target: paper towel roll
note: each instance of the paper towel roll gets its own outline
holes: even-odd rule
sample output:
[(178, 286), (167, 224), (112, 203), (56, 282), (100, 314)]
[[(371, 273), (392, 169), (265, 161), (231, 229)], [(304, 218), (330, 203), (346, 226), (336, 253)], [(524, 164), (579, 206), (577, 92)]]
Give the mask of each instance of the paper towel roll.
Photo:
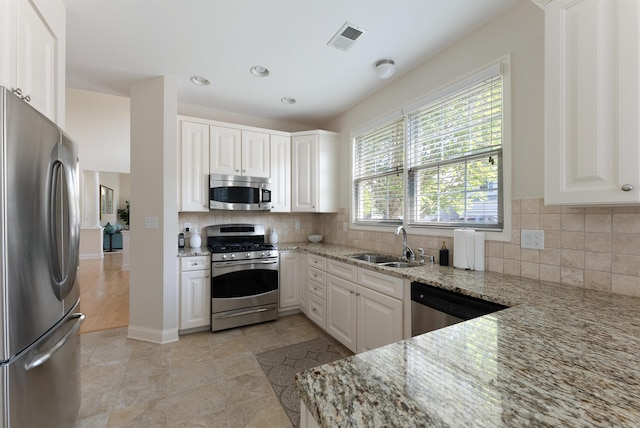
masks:
[(484, 271), (485, 269), (484, 265), (485, 257), (484, 259), (485, 251), (485, 232), (475, 232), (474, 237), (474, 260), (473, 269), (477, 271)]
[(475, 247), (474, 238), (475, 231), (463, 229), (455, 229), (454, 232), (453, 264), (455, 268), (466, 269), (473, 269), (474, 263), (474, 251)]

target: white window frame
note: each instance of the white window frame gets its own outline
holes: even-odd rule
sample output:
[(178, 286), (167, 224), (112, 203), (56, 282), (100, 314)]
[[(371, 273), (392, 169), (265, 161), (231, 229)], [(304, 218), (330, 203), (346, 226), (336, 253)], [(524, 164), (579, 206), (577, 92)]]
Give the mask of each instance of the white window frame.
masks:
[[(506, 55), (465, 75), (414, 101), (405, 105), (381, 118), (351, 132), (350, 139), (352, 146), (351, 154), (353, 155), (353, 146), (355, 137), (415, 110), (434, 100), (444, 97), (470, 85), (484, 75), (499, 67), (501, 71), (503, 80), (503, 96), (502, 145), (503, 177), (502, 184), (504, 217), (503, 215), (503, 230), (484, 230), (487, 240), (502, 241), (511, 241), (512, 223), (512, 169), (511, 152), (512, 148), (511, 133), (511, 97), (511, 74), (510, 55)], [(408, 212), (410, 208), (409, 199), (408, 173), (407, 162), (408, 150), (405, 149), (405, 159), (403, 171), (404, 201), (404, 214), (402, 223), (408, 233), (423, 235), (453, 237), (453, 229), (449, 227), (443, 228), (432, 226), (415, 226), (407, 224)], [(357, 207), (353, 192), (353, 159), (352, 157), (350, 165), (351, 206), (350, 227), (355, 230), (363, 230), (385, 232), (392, 232), (398, 225), (375, 224), (375, 225), (358, 223), (354, 221), (355, 211)]]

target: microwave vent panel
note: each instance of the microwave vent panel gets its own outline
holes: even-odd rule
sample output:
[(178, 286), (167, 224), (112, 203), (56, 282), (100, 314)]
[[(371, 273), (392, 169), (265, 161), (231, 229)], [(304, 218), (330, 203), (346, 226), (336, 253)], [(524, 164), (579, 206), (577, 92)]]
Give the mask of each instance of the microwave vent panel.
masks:
[(335, 48), (346, 52), (355, 44), (366, 31), (347, 22), (343, 26), (333, 37), (327, 44)]

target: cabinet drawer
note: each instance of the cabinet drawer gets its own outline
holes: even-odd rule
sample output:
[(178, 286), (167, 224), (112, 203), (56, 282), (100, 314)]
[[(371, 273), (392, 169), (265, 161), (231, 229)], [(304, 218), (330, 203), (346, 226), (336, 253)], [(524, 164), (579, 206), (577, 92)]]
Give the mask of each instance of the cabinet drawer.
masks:
[(392, 297), (402, 300), (403, 296), (402, 290), (403, 286), (403, 279), (398, 278), (362, 268), (358, 268), (358, 284), (365, 286), (371, 289)]
[(319, 256), (311, 254), (309, 254), (308, 259), (309, 265), (322, 270), (326, 270), (326, 258)]
[(208, 256), (194, 256), (190, 257), (181, 257), (181, 271), (206, 270), (210, 270), (210, 260)]
[(326, 329), (326, 300), (323, 299), (313, 294), (308, 294), (308, 308), (307, 315), (310, 319), (321, 327), (321, 328)]
[(327, 260), (327, 273), (329, 273), (352, 282), (356, 282), (358, 277), (357, 272), (358, 267), (333, 260)]
[(318, 282), (312, 280), (308, 281), (308, 292), (316, 295), (321, 298), (326, 300), (326, 285), (318, 283)]
[(324, 285), (325, 283), (326, 285), (326, 272), (320, 270), (313, 267), (309, 267), (308, 270), (308, 279)]

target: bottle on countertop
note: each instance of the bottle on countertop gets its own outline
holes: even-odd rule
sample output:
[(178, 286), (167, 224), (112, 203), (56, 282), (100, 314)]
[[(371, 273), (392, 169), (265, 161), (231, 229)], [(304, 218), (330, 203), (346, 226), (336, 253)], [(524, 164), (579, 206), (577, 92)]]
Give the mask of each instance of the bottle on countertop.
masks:
[(445, 241), (442, 242), (442, 247), (439, 252), (439, 264), (442, 266), (448, 266), (449, 264), (449, 250), (446, 248)]
[(184, 233), (179, 233), (178, 240), (178, 246), (181, 250), (182, 249), (185, 247), (185, 240)]
[(269, 240), (272, 245), (276, 245), (278, 242), (278, 235), (276, 231), (275, 227), (273, 227), (270, 234), (269, 239)]
[(198, 232), (197, 231), (193, 231), (190, 238), (190, 247), (193, 248), (197, 248), (201, 247), (201, 238)]

